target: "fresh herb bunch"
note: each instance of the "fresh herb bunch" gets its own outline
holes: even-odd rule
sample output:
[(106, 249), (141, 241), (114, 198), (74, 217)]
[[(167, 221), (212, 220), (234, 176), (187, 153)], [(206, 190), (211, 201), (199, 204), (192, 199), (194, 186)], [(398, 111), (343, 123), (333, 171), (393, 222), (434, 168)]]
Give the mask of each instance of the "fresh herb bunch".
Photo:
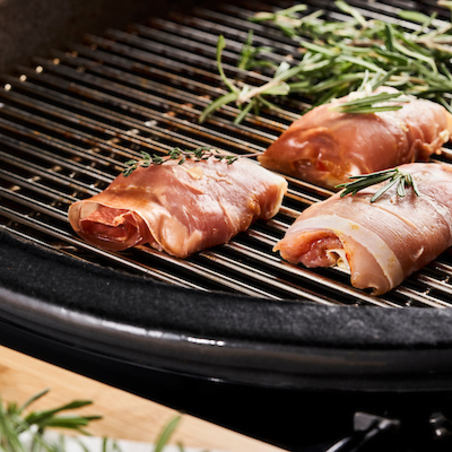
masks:
[[(47, 389), (33, 396), (19, 407), (17, 403), (4, 404), (0, 395), (0, 452), (66, 452), (65, 437), (61, 435), (58, 442), (49, 442), (44, 436), (45, 430), (49, 427), (55, 427), (67, 429), (88, 435), (85, 429), (91, 421), (100, 419), (100, 416), (60, 416), (60, 412), (81, 408), (91, 404), (91, 401), (77, 400), (53, 409), (41, 411), (35, 411), (25, 414), (26, 410), (37, 400), (47, 394), (49, 390)], [(153, 452), (162, 452), (179, 424), (182, 416), (176, 415), (163, 428), (157, 438)], [(102, 448), (100, 452), (122, 452), (116, 441), (104, 438), (102, 442)], [(80, 450), (84, 452), (89, 452), (83, 442), (79, 440)], [(178, 446), (179, 452), (184, 452), (184, 447), (179, 442)], [(31, 435), (31, 442), (26, 440), (23, 435)]]
[[(292, 56), (295, 64), (284, 61), (270, 74), (271, 80), (260, 87), (253, 87), (227, 78), (221, 66), (221, 53), (225, 46), (225, 40), (221, 35), (218, 40), (217, 61), (219, 73), (229, 92), (209, 104), (200, 116), (200, 122), (204, 121), (209, 115), (226, 104), (235, 103), (241, 110), (235, 121), (240, 123), (250, 111), (258, 114), (261, 107), (280, 108), (268, 99), (299, 93), (315, 106), (364, 88), (369, 84), (374, 89), (381, 85), (393, 86), (403, 93), (426, 98), (439, 102), (451, 112), (452, 73), (449, 68), (452, 55), (452, 24), (438, 19), (436, 13), (428, 16), (419, 12), (400, 10), (400, 23), (390, 23), (376, 19), (367, 20), (358, 10), (341, 0), (334, 3), (339, 11), (349, 16), (349, 20), (339, 21), (328, 20), (323, 10), (309, 12), (307, 5), (300, 5), (274, 12), (260, 12), (249, 19), (254, 22), (267, 22), (277, 27), (299, 47), (299, 54)], [(249, 69), (262, 69), (264, 58), (259, 56), (259, 46), (243, 66), (244, 55), (248, 55), (252, 46), (249, 35), (237, 65)], [(365, 109), (369, 112), (385, 111), (386, 105), (379, 105), (377, 110)], [(440, 1), (440, 5), (452, 9), (452, 2)], [(276, 66), (269, 61), (267, 67)], [(359, 107), (353, 112), (360, 113)]]
[(162, 157), (155, 154), (151, 156), (149, 153), (142, 151), (143, 160), (139, 160), (131, 159), (125, 163), (127, 167), (122, 173), (126, 177), (139, 167), (148, 167), (152, 165), (160, 165), (169, 160), (175, 160), (180, 159), (178, 164), (183, 164), (188, 159), (192, 159), (195, 161), (206, 160), (211, 157), (214, 157), (219, 160), (225, 160), (229, 164), (234, 163), (239, 157), (236, 155), (228, 155), (220, 153), (218, 150), (213, 150), (209, 147), (200, 147), (194, 150), (183, 150), (177, 147), (170, 150), (167, 156)]
[(60, 416), (60, 412), (77, 409), (91, 404), (91, 401), (77, 400), (53, 409), (42, 411), (34, 411), (27, 414), (24, 413), (30, 405), (48, 393), (48, 390), (44, 390), (33, 396), (22, 405), (20, 406), (15, 403), (9, 403), (5, 405), (0, 398), (0, 452), (28, 452), (21, 440), (21, 435), (27, 433), (32, 435), (31, 446), (30, 450), (34, 452), (47, 451), (58, 451), (57, 446), (49, 444), (43, 437), (44, 431), (49, 427), (56, 427), (78, 431), (79, 433), (86, 434), (85, 427), (93, 420), (100, 419), (100, 416)]
[(417, 186), (411, 174), (401, 172), (399, 168), (395, 168), (369, 174), (353, 176), (350, 177), (351, 182), (349, 182), (337, 185), (336, 188), (340, 188), (345, 189), (341, 192), (340, 197), (343, 197), (349, 194), (353, 196), (358, 192), (371, 186), (387, 181), (389, 181), (384, 185), (371, 197), (370, 202), (372, 203), (376, 201), (393, 186), (397, 186), (397, 194), (400, 198), (406, 196), (406, 188), (411, 187), (416, 195), (416, 196), (420, 196)]

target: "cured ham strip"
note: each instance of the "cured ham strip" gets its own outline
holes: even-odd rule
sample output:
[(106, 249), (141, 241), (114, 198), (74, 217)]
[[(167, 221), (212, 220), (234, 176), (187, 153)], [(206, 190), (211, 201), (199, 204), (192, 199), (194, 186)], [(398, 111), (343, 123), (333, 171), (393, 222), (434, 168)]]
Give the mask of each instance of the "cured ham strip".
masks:
[(179, 164), (179, 160), (169, 160), (159, 166), (139, 167), (127, 177), (121, 174), (101, 193), (89, 199), (76, 202), (69, 208), (69, 220), (72, 227), (83, 239), (99, 247), (111, 250), (123, 250), (136, 245), (148, 243), (153, 247), (183, 259), (203, 249), (225, 243), (238, 233), (245, 230), (257, 219), (269, 219), (277, 213), (287, 188), (285, 179), (272, 173), (246, 158), (241, 158), (231, 164), (212, 157), (206, 160), (187, 159), (184, 164)]
[[(442, 106), (431, 101), (413, 98), (409, 103), (398, 103), (402, 106), (401, 110), (363, 114), (342, 113), (330, 108), (355, 98), (357, 94), (353, 93), (348, 96), (314, 108), (292, 124), (259, 158), (262, 165), (273, 170), (296, 177), (309, 182), (329, 187), (346, 182), (350, 176), (370, 173), (416, 161), (427, 161), (432, 153), (439, 152), (442, 145), (450, 139), (452, 132), (452, 115)], [(384, 87), (380, 91), (398, 93), (395, 89)]]
[(363, 289), (372, 289), (374, 295), (380, 295), (395, 287), (411, 274), (425, 266), (452, 245), (452, 168), (441, 164), (415, 163), (399, 166), (400, 171), (411, 174), (416, 183), (420, 196), (416, 196), (412, 189), (407, 189), (406, 197), (397, 196), (397, 188), (393, 187), (372, 204), (370, 199), (384, 183), (369, 187), (355, 194), (341, 198), (339, 193), (324, 201), (313, 205), (306, 209), (287, 231), (284, 238), (276, 244), (275, 250), (279, 250), (283, 258), (294, 264), (301, 263), (308, 267), (329, 267), (337, 265), (350, 270), (352, 286)]

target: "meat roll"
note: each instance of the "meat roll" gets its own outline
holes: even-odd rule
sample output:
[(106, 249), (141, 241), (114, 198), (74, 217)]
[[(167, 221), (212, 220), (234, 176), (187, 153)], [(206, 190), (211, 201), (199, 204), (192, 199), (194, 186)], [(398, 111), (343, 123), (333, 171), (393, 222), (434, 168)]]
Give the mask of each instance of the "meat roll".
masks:
[[(452, 133), (452, 115), (442, 106), (431, 101), (413, 98), (409, 103), (398, 103), (402, 106), (401, 110), (366, 114), (342, 113), (330, 108), (352, 99), (357, 93), (353, 93), (348, 96), (314, 108), (292, 124), (258, 159), (263, 166), (325, 187), (331, 187), (347, 181), (350, 176), (370, 173), (416, 161), (427, 161), (431, 154), (440, 151), (442, 145), (449, 140)], [(394, 89), (386, 87), (378, 90), (399, 93)]]
[(287, 231), (284, 238), (276, 244), (275, 250), (279, 250), (283, 258), (294, 264), (301, 263), (308, 267), (328, 267), (336, 265), (348, 269), (351, 275), (351, 285), (363, 289), (371, 288), (374, 295), (380, 295), (390, 290), (402, 282), (409, 275), (423, 267), (452, 245), (452, 169), (448, 166), (430, 163), (414, 163), (400, 166), (400, 171), (411, 174), (416, 184), (419, 195), (418, 197), (412, 188), (407, 188), (405, 197), (400, 197), (397, 193), (397, 189), (395, 185), (373, 203), (370, 199), (384, 183), (367, 188), (354, 195), (347, 195), (342, 198), (340, 192), (328, 199), (307, 208)]
[(119, 251), (136, 245), (148, 243), (155, 248), (184, 259), (197, 251), (225, 243), (238, 233), (245, 230), (257, 219), (269, 219), (277, 213), (287, 188), (285, 179), (268, 171), (255, 162), (243, 157), (230, 164), (225, 161), (211, 157), (206, 160), (187, 159), (182, 165), (179, 160), (169, 160), (160, 165), (140, 166), (127, 177), (121, 174), (103, 192), (88, 199), (76, 202), (69, 208), (69, 220), (73, 229), (88, 242), (105, 249)]

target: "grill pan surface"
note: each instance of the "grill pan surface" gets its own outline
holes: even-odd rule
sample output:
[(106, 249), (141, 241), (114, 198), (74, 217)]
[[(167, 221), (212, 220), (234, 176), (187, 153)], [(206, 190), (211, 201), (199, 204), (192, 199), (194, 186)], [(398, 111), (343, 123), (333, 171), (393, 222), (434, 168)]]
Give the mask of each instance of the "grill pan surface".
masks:
[[(268, 10), (285, 5), (246, 2), (239, 5), (221, 4), (214, 8), (197, 6), (189, 14), (172, 11), (164, 18), (150, 18), (146, 25), (134, 24), (126, 31), (111, 29), (102, 35), (87, 34), (83, 43), (52, 51), (50, 58), (34, 58), (34, 66), (20, 66), (15, 75), (1, 75), (0, 104), (0, 309), (3, 325), (15, 325), (37, 335), (110, 356), (173, 371), (230, 382), (274, 388), (420, 392), (450, 390), (452, 363), (451, 292), (452, 258), (449, 251), (385, 296), (375, 297), (349, 286), (348, 276), (338, 269), (310, 270), (283, 262), (270, 250), (302, 209), (329, 196), (331, 192), (289, 177), (289, 192), (280, 213), (269, 222), (259, 222), (230, 242), (182, 261), (144, 246), (122, 253), (105, 252), (88, 245), (73, 234), (66, 218), (70, 203), (101, 191), (125, 166), (125, 162), (142, 150), (159, 154), (176, 146), (190, 148), (206, 145), (239, 154), (264, 150), (298, 115), (304, 99), (291, 98), (277, 114), (266, 112), (259, 118), (251, 116), (240, 126), (232, 125), (237, 110), (229, 105), (200, 125), (196, 119), (212, 98), (224, 93), (216, 68), (215, 49), (219, 32), (228, 39), (224, 59), (228, 73), (258, 84), (268, 79), (263, 74), (240, 73), (234, 66), (249, 29), (253, 29), (256, 43), (276, 48), (269, 56), (278, 62), (288, 54), (296, 54), (296, 47), (272, 28), (246, 20), (256, 11)], [(435, 5), (428, 2), (391, 3), (355, 0), (349, 2), (367, 16), (395, 20), (398, 6), (430, 13)], [(323, 6), (334, 19), (344, 19), (331, 2), (315, 2), (315, 10)], [(440, 159), (450, 161), (451, 154), (447, 148)], [(3, 343), (8, 342), (6, 328), (0, 331)], [(448, 20), (444, 11), (438, 10), (440, 19)]]

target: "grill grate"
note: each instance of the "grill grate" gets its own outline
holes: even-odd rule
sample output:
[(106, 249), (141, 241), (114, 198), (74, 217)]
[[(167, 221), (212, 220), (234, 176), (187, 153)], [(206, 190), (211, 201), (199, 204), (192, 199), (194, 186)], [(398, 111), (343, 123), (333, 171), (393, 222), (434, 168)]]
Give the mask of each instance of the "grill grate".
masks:
[[(84, 45), (74, 45), (69, 52), (54, 51), (51, 60), (36, 58), (34, 68), (20, 67), (20, 77), (2, 76), (3, 87), (0, 92), (0, 227), (18, 236), (78, 258), (190, 288), (206, 291), (220, 290), (274, 299), (310, 300), (322, 304), (372, 305), (383, 307), (452, 307), (452, 258), (448, 252), (388, 294), (377, 298), (349, 286), (347, 275), (339, 269), (310, 270), (284, 262), (270, 250), (304, 208), (331, 195), (327, 190), (290, 178), (288, 195), (279, 214), (269, 222), (258, 222), (226, 245), (202, 252), (185, 261), (177, 259), (144, 246), (120, 253), (107, 252), (88, 245), (74, 235), (67, 221), (67, 209), (74, 200), (88, 197), (104, 189), (125, 166), (124, 162), (143, 151), (161, 153), (176, 146), (187, 147), (210, 146), (238, 154), (264, 150), (297, 116), (297, 111), (307, 106), (302, 99), (290, 99), (279, 113), (267, 113), (258, 118), (250, 116), (238, 127), (231, 122), (238, 112), (233, 106), (227, 106), (201, 125), (197, 123), (198, 116), (211, 99), (223, 94), (215, 62), (217, 35), (222, 32), (229, 41), (224, 55), (225, 69), (230, 75), (258, 85), (267, 80), (266, 75), (244, 73), (234, 66), (249, 29), (253, 29), (256, 44), (276, 48), (268, 57), (280, 62), (288, 54), (297, 55), (293, 43), (268, 26), (246, 21), (257, 10), (270, 10), (272, 5), (252, 4), (238, 7), (222, 3), (217, 10), (198, 8), (189, 17), (174, 12), (166, 19), (152, 19), (150, 26), (135, 25), (130, 33), (111, 29), (102, 37), (87, 35)], [(351, 2), (365, 15), (393, 20), (397, 9), (382, 2), (357, 1)], [(332, 8), (331, 2), (317, 2), (314, 7)], [(331, 12), (333, 18), (343, 18), (338, 12)], [(432, 5), (422, 2), (426, 10)]]

